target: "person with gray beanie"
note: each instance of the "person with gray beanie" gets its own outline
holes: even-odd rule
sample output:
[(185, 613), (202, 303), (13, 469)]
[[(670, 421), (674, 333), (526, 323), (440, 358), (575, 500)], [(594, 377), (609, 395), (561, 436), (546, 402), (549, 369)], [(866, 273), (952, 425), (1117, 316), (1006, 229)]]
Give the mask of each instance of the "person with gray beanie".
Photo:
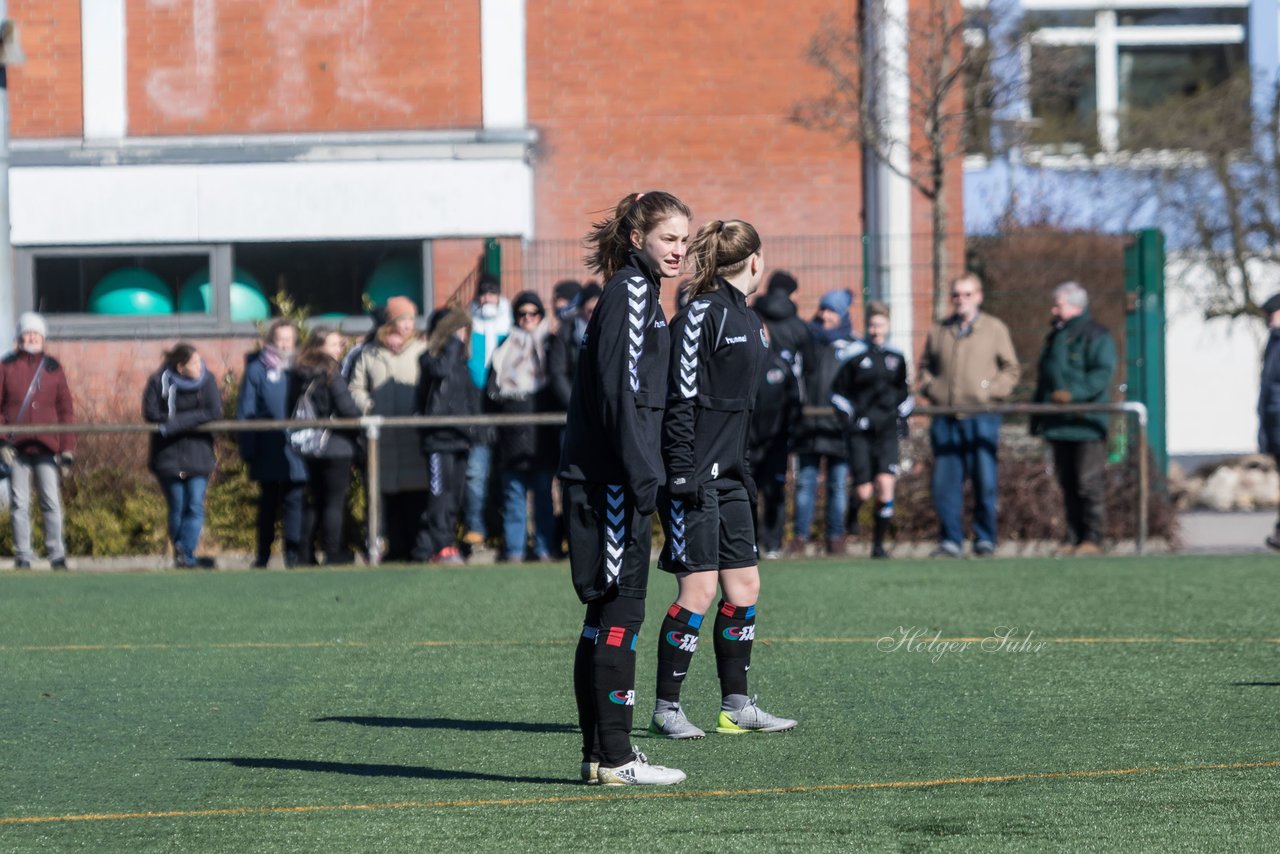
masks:
[[(9, 433), (0, 445), (0, 458), (9, 468), (11, 511), (15, 548), (15, 569), (30, 569), (33, 558), (30, 523), (30, 503), (33, 477), (42, 514), (46, 548), (53, 570), (66, 570), (66, 558), (63, 530), (60, 478), (68, 474), (74, 459), (75, 437), (72, 433)], [(16, 350), (0, 361), (0, 417), (8, 425), (70, 424), (74, 422), (74, 408), (65, 372), (58, 361), (44, 353), (47, 327), (42, 315), (25, 311), (18, 320)]]

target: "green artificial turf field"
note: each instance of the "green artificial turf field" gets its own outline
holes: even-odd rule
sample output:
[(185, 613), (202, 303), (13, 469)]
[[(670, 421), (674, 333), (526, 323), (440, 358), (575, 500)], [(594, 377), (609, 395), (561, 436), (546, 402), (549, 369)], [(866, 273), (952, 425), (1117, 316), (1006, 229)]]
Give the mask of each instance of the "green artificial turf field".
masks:
[[(1269, 556), (1049, 560), (776, 562), (766, 566), (751, 684), (766, 709), (801, 720), (794, 732), (675, 743), (647, 737), (657, 626), (674, 593), (674, 580), (655, 571), (639, 659), (636, 743), (655, 761), (687, 770), (690, 780), (677, 787), (625, 789), (582, 786), (569, 666), (581, 615), (563, 566), (328, 571), (113, 574), (3, 573), (0, 584), (0, 851), (241, 851), (520, 850), (695, 851), (902, 849), (1268, 849), (1275, 845), (1280, 797), (1280, 625), (1280, 565)], [(685, 686), (684, 703), (695, 723), (711, 728), (719, 702), (711, 644), (706, 643)]]

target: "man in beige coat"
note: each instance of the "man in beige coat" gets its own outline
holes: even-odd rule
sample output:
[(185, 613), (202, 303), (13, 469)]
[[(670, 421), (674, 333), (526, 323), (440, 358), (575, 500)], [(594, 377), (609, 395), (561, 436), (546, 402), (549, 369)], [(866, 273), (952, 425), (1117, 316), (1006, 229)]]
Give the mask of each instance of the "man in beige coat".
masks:
[[(362, 350), (353, 368), (349, 386), (354, 401), (367, 415), (406, 416), (416, 414), (417, 396), (420, 374), (420, 359), (427, 346), (416, 328), (416, 306), (406, 297), (393, 297), (387, 301), (387, 321), (378, 331), (374, 340)], [(386, 561), (408, 561), (420, 522), (427, 505), (429, 480), (426, 462), (419, 446), (418, 431), (411, 428), (385, 428), (381, 435), (378, 473), (383, 512), (381, 527), (387, 542)]]
[[(931, 329), (920, 363), (920, 394), (934, 406), (986, 405), (1001, 402), (1011, 394), (1020, 376), (1020, 367), (1007, 326), (994, 316), (980, 312), (983, 295), (981, 279), (968, 272), (951, 282), (951, 298), (955, 313)], [(940, 524), (939, 544), (932, 555), (940, 557), (959, 557), (962, 553), (963, 531), (963, 491), (966, 478), (973, 483), (973, 554), (983, 556), (994, 553), (997, 540), (997, 453), (1002, 416), (998, 414), (935, 416), (929, 429), (934, 458), (932, 489), (934, 505)]]

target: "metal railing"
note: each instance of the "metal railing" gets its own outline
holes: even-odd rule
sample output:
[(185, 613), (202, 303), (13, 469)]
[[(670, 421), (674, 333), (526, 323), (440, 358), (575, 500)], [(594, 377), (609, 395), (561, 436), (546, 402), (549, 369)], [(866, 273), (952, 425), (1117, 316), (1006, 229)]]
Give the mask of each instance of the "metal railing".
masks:
[[(559, 412), (537, 414), (495, 414), (472, 416), (400, 416), (392, 417), (373, 415), (347, 419), (279, 420), (217, 420), (200, 425), (195, 431), (213, 433), (270, 432), (291, 429), (320, 428), (336, 430), (362, 431), (366, 439), (367, 548), (370, 565), (380, 563), (378, 521), (382, 510), (379, 477), (380, 440), (383, 429), (473, 426), (534, 425), (564, 425), (567, 414)], [(1036, 414), (1057, 415), (1080, 413), (1109, 413), (1135, 416), (1137, 426), (1138, 507), (1135, 550), (1140, 554), (1145, 551), (1148, 532), (1149, 476), (1147, 454), (1147, 407), (1139, 401), (1101, 404), (1046, 404), (1016, 403), (985, 406), (961, 406), (955, 407), (921, 406), (916, 408), (914, 415)], [(3, 432), (13, 435), (40, 434), (155, 433), (161, 425), (137, 422), (29, 425), (5, 425)], [(805, 407), (805, 417), (829, 415), (835, 411), (828, 407)]]

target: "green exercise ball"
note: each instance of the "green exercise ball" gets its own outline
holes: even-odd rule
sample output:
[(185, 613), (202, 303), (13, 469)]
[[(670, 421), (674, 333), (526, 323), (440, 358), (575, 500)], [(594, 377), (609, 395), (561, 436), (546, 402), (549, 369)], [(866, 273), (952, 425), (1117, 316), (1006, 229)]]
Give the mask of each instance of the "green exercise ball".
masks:
[(423, 310), (422, 299), (422, 272), (420, 260), (412, 257), (400, 256), (389, 258), (381, 262), (375, 269), (364, 286), (363, 293), (374, 305), (384, 306), (390, 297), (403, 296), (412, 299), (420, 314)]
[(88, 311), (93, 314), (138, 316), (171, 314), (174, 310), (172, 293), (165, 281), (152, 272), (136, 267), (116, 269), (102, 278), (92, 289), (88, 303)]
[[(230, 292), (231, 322), (241, 323), (265, 320), (271, 316), (271, 308), (258, 280), (249, 272), (238, 266), (234, 269)], [(178, 307), (179, 312), (214, 313), (209, 271), (206, 266), (189, 276), (179, 290)]]

